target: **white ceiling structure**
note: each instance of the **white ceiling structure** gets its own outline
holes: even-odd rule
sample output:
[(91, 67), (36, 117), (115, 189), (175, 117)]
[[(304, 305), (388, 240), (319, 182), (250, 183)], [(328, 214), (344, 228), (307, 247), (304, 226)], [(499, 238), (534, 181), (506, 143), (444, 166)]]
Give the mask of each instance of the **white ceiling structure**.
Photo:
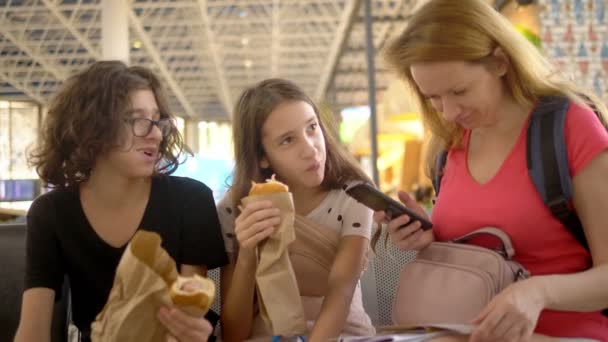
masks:
[[(173, 110), (180, 116), (208, 120), (228, 120), (234, 102), (244, 87), (268, 77), (281, 77), (293, 80), (317, 100), (323, 99), (334, 108), (367, 104), (367, 73), (362, 0), (126, 0), (128, 10), (130, 57), (131, 64), (151, 67), (161, 78), (170, 96)], [(49, 100), (64, 79), (102, 57), (101, 0), (0, 0), (0, 98), (30, 98), (43, 104)], [(373, 30), (375, 52), (379, 51), (389, 38), (401, 32), (418, 0), (372, 0)], [(386, 88), (390, 77), (377, 58), (376, 81), (379, 92)]]

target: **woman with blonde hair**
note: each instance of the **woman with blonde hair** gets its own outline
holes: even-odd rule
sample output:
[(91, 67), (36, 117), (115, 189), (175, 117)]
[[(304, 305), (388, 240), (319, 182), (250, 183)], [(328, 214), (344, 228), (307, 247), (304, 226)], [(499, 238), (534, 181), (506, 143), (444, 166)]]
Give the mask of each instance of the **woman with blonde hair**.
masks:
[[(604, 126), (606, 108), (588, 92), (576, 86), (555, 70), (536, 48), (515, 30), (509, 22), (483, 0), (431, 0), (413, 15), (404, 31), (387, 49), (385, 54), (389, 63), (412, 89), (419, 103), (424, 121), (433, 136), (427, 162), (429, 171), (442, 173), (439, 195), (432, 213), (433, 230), (422, 231), (418, 222), (399, 230), (410, 218), (402, 216), (388, 221), (388, 230), (393, 242), (402, 249), (422, 249), (432, 242), (450, 240), (485, 226), (499, 227), (511, 237), (516, 251), (516, 260), (529, 270), (533, 276), (507, 288), (494, 298), (472, 323), (476, 325), (470, 341), (504, 341), (543, 340), (551, 337), (608, 340), (608, 320), (600, 311), (608, 306), (608, 217), (608, 134)], [(548, 96), (563, 96), (570, 100), (566, 114), (564, 132), (573, 191), (572, 204), (581, 221), (589, 249), (584, 248), (544, 204), (528, 174), (526, 157), (527, 131), (531, 114), (539, 101)], [(448, 151), (444, 170), (433, 170), (437, 156), (443, 149)], [(408, 206), (416, 207), (415, 202), (403, 192), (399, 198)], [(382, 212), (376, 214), (376, 220), (387, 222)]]

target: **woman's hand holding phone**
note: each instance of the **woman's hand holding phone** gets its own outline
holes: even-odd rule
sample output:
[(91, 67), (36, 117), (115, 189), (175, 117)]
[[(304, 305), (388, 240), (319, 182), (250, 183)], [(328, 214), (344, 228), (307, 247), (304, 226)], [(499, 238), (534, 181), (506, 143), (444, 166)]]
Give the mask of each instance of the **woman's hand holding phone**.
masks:
[[(421, 229), (421, 225), (420, 221), (413, 221), (408, 224), (412, 219), (406, 214), (393, 218), (389, 218), (384, 211), (379, 211), (374, 213), (374, 220), (379, 224), (383, 223), (387, 224), (387, 231), (393, 243), (401, 250), (422, 250), (435, 240), (434, 234), (432, 229), (425, 230)], [(405, 206), (419, 214), (422, 217), (430, 221), (426, 211), (416, 203), (417, 202), (405, 192), (400, 191), (398, 194), (399, 199)]]

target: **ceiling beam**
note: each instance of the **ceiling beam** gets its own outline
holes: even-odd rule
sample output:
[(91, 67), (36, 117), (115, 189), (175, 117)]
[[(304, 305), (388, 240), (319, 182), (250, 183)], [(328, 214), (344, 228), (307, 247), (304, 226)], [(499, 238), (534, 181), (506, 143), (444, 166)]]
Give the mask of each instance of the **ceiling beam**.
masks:
[(159, 2), (153, 1), (155, 2), (137, 2), (132, 5), (134, 9), (189, 9), (187, 8), (196, 9), (196, 4), (188, 1), (180, 2)]
[[(315, 4), (332, 4), (337, 0), (279, 0), (284, 5), (296, 5), (301, 6)], [(249, 6), (272, 5), (275, 0), (261, 0), (245, 1), (241, 0), (237, 3), (239, 7), (245, 9)], [(210, 7), (213, 8), (235, 6), (236, 0), (215, 0)]]
[(149, 36), (143, 27), (141, 22), (131, 7), (128, 13), (129, 19), (131, 23), (131, 26), (141, 40), (143, 47), (147, 52), (158, 68), (162, 77), (164, 78), (173, 94), (178, 100), (185, 112), (184, 114), (188, 117), (196, 117), (195, 113), (191, 105), (188, 100), (184, 95), (182, 90), (176, 81), (173, 77), (166, 64), (162, 59), (158, 51), (152, 42)]
[[(89, 54), (85, 53), (58, 53), (50, 55), (44, 57), (47, 61), (70, 60), (85, 60), (87, 61), (93, 59)], [(31, 61), (31, 57), (20, 55), (15, 56), (2, 56), (2, 61), (13, 61), (18, 62)], [(2, 48), (0, 45), (0, 51)]]
[[(224, 18), (220, 17), (215, 20), (214, 26), (248, 26), (253, 24), (266, 25), (268, 24), (268, 16), (259, 16), (253, 17), (236, 18), (230, 17)], [(317, 25), (326, 23), (329, 24), (337, 23), (339, 20), (338, 18), (331, 16), (319, 16), (305, 15), (300, 17), (294, 18), (289, 18), (289, 24), (296, 24)]]
[[(400, 34), (406, 26), (413, 12), (409, 12), (407, 15), (403, 16), (398, 15), (404, 10), (405, 1), (401, 1), (395, 8), (393, 13), (395, 18), (403, 18), (400, 20), (390, 21), (388, 25), (384, 25), (381, 29), (381, 31), (379, 34), (379, 38), (374, 37), (373, 41), (374, 41), (376, 46), (376, 51), (382, 51), (385, 45), (389, 40), (390, 34)], [(374, 24), (377, 19), (373, 19)]]
[(280, 0), (274, 0), (272, 7), (272, 21), (271, 54), (271, 77), (277, 77), (279, 73), (279, 67), (280, 45), (280, 36), (281, 32), (280, 27), (281, 23), (280, 18), (281, 11), (280, 4)]
[[(281, 33), (281, 40), (288, 40), (300, 38), (310, 38), (310, 34), (300, 32), (298, 33), (287, 33), (283, 31)], [(245, 37), (249, 38), (249, 44), (257, 40), (261, 40), (263, 41), (267, 40), (268, 35), (265, 33), (246, 32)], [(219, 36), (223, 42), (240, 43), (243, 37), (239, 35), (219, 35)], [(316, 33), (315, 36), (328, 39), (334, 37), (334, 32), (328, 32), (326, 33)]]
[(0, 79), (12, 85), (16, 89), (22, 92), (30, 98), (36, 101), (40, 104), (43, 104), (47, 102), (43, 97), (36, 93), (32, 90), (6, 73), (0, 71)]
[[(224, 72), (215, 41), (214, 35), (211, 29), (211, 24), (208, 12), (208, 5), (206, 0), (198, 0), (199, 10), (201, 18), (201, 27), (203, 31), (204, 39), (207, 45), (209, 55), (211, 56), (212, 64), (215, 70), (216, 78), (217, 82), (215, 82), (217, 94), (220, 98), (220, 100), (228, 117), (231, 118), (232, 114), (232, 108), (233, 104), (230, 91), (225, 77)], [(205, 56), (201, 56), (201, 60), (205, 60)]]
[(322, 71), (320, 80), (317, 88), (315, 92), (315, 99), (320, 100), (324, 97), (332, 77), (341, 53), (346, 45), (348, 38), (362, 1), (360, 0), (350, 0), (347, 4), (342, 13), (340, 23), (336, 30), (336, 34), (332, 43), (330, 51), (328, 55), (327, 61)]
[[(47, 10), (44, 6), (36, 5), (13, 5), (9, 7), (9, 11), (12, 13), (37, 12), (37, 11), (44, 12)], [(81, 4), (65, 4), (61, 5), (62, 10), (70, 11), (78, 9), (83, 10), (100, 10), (101, 8), (100, 4), (93, 3), (89, 4), (79, 3)]]
[[(92, 46), (89, 40), (82, 35), (69, 19), (64, 16), (60, 11), (58, 7), (49, 0), (41, 0), (46, 7), (53, 15), (76, 39), (89, 53), (94, 58), (98, 60), (102, 57), (100, 52)], [(77, 8), (74, 10), (78, 10)]]
[(23, 39), (19, 39), (13, 35), (5, 25), (0, 24), (0, 33), (7, 39), (30, 57), (34, 61), (40, 65), (48, 72), (58, 79), (62, 81), (66, 79), (67, 75), (55, 65), (50, 64), (43, 56), (34, 51), (27, 45)]
[[(158, 21), (146, 21), (146, 26), (153, 28), (180, 27), (187, 27), (200, 24), (200, 21), (186, 19), (182, 20), (174, 17), (167, 18), (159, 17)], [(64, 26), (60, 24), (53, 24), (29, 23), (25, 24), (17, 23), (13, 26), (15, 30), (32, 29), (30, 30), (43, 29), (55, 30), (64, 28)], [(101, 30), (102, 26), (101, 22), (95, 21), (85, 21), (81, 22), (75, 22), (71, 25), (77, 30), (82, 29), (97, 29)]]

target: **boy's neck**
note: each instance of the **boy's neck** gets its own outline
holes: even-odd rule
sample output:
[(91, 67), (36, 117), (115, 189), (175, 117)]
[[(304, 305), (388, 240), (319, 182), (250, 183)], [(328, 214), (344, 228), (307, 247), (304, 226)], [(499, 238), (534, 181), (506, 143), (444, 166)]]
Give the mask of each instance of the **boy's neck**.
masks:
[(151, 183), (151, 177), (139, 178), (128, 178), (112, 170), (100, 169), (95, 168), (92, 172), (88, 180), (82, 184), (81, 191), (86, 191), (93, 198), (107, 206), (111, 206), (122, 207), (127, 205), (133, 201), (140, 199), (142, 195), (146, 196), (149, 194)]

